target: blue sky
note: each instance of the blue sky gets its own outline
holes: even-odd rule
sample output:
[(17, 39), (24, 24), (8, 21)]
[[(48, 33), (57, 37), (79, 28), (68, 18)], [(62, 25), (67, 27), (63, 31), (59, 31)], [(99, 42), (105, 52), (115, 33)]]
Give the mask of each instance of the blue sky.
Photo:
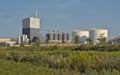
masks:
[[(22, 32), (22, 19), (27, 17), (34, 16), (35, 16), (35, 9), (38, 9), (38, 15), (41, 20), (41, 28), (48, 29), (63, 31), (71, 33), (73, 30), (78, 29), (84, 30), (88, 30), (92, 28), (107, 28), (109, 31), (109, 38), (113, 38), (120, 35), (120, 0), (0, 0), (0, 37), (17, 37), (19, 33), (20, 35)], [(41, 31), (41, 33), (46, 33), (43, 31)]]

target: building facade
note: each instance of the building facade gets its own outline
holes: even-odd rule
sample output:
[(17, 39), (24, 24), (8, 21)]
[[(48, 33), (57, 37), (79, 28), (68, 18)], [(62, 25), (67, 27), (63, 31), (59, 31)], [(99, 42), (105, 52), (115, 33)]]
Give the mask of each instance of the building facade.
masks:
[(22, 20), (22, 33), (23, 35), (27, 35), (30, 40), (34, 42), (36, 39), (40, 38), (40, 19), (39, 18), (29, 17), (31, 18), (26, 18)]

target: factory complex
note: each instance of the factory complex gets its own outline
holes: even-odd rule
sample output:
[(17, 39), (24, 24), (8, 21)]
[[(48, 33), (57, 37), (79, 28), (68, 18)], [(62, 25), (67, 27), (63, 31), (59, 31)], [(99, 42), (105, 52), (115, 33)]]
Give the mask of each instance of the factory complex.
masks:
[[(24, 18), (22, 21), (22, 34), (18, 35), (18, 38), (15, 40), (13, 40), (9, 38), (0, 38), (0, 46), (3, 46), (9, 44), (12, 46), (15, 44), (16, 45), (18, 45), (23, 44), (28, 45), (30, 42), (35, 43), (36, 40), (40, 40), (42, 44), (47, 44), (45, 43), (50, 44), (76, 44), (76, 35), (78, 38), (78, 44), (89, 44), (90, 42), (91, 39), (92, 44), (99, 44), (100, 42), (99, 38), (103, 37), (107, 40), (104, 41), (107, 42), (109, 41), (108, 36), (108, 30), (103, 28), (95, 28), (87, 30), (82, 30), (76, 29), (78, 30), (73, 30), (72, 33), (65, 32), (51, 31), (48, 30), (45, 35), (46, 36), (41, 36), (40, 31), (43, 28), (39, 27), (41, 26), (40, 24), (40, 20), (37, 16), (37, 12), (36, 11), (36, 16), (34, 17)], [(118, 40), (119, 38), (115, 38), (114, 41), (116, 41), (116, 39)], [(41, 38), (42, 37), (44, 38)]]

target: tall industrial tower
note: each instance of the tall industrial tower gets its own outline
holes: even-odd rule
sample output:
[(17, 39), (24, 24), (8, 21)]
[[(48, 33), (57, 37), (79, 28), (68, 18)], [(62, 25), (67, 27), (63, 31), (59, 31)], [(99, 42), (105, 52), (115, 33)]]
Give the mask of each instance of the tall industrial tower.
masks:
[(22, 22), (22, 34), (26, 34), (30, 40), (34, 41), (33, 42), (37, 39), (40, 38), (40, 20), (37, 16), (37, 10), (36, 13), (35, 17), (31, 17), (23, 19)]

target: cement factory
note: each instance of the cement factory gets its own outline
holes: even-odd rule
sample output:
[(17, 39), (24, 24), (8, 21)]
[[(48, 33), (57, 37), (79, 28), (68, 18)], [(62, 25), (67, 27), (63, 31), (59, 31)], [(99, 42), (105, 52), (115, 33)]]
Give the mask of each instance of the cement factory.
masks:
[[(78, 36), (79, 38), (79, 43), (82, 44), (86, 44), (90, 43), (86, 40), (89, 38), (91, 38), (92, 42), (92, 43), (97, 44), (99, 44), (99, 40), (98, 39), (102, 33), (102, 36), (106, 38), (107, 39), (106, 41), (107, 43), (109, 39), (108, 38), (108, 30), (106, 29), (99, 28), (95, 28), (87, 30), (73, 30), (72, 33), (64, 32), (52, 31), (44, 29), (41, 28), (40, 25), (40, 20), (37, 16), (37, 12), (36, 11), (36, 16), (34, 17), (24, 18), (22, 21), (22, 34), (18, 36), (18, 39), (16, 40), (11, 40), (7, 38), (8, 39), (4, 38), (0, 38), (0, 46), (6, 45), (9, 44), (11, 45), (16, 44), (20, 45), (21, 43), (24, 44), (28, 44), (31, 39), (32, 43), (36, 42), (34, 41), (38, 39), (42, 40), (44, 41), (40, 43), (45, 44), (46, 39), (47, 40), (49, 44), (75, 44), (75, 36)], [(46, 30), (47, 31), (44, 37), (44, 40), (42, 39), (40, 34), (40, 30)], [(116, 41), (115, 39), (114, 41)]]

